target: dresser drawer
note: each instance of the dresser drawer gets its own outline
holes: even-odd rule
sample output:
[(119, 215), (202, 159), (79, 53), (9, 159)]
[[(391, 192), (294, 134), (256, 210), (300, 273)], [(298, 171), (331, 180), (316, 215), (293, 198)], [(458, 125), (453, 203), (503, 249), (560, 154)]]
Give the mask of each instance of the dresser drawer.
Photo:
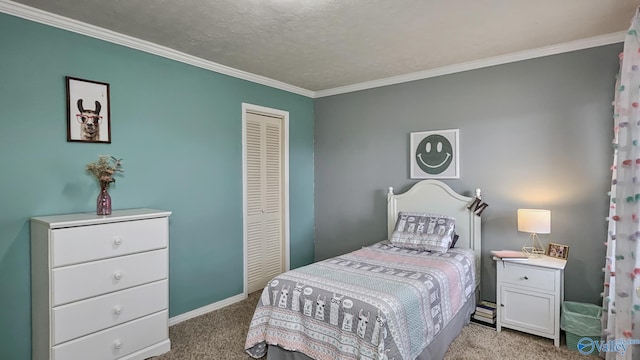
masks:
[(556, 289), (555, 276), (555, 270), (533, 266), (521, 265), (516, 263), (504, 261), (504, 264), (498, 266), (506, 266), (502, 269), (503, 281), (507, 283), (549, 291), (553, 291)]
[(138, 285), (167, 278), (168, 268), (167, 254), (169, 250), (163, 249), (137, 254), (124, 256), (112, 259), (101, 260), (88, 263), (57, 268), (52, 271), (52, 287), (53, 307), (75, 301), (132, 287)]
[(143, 318), (96, 333), (53, 347), (53, 360), (111, 360), (116, 359), (167, 339), (168, 337), (168, 314), (166, 310)]
[(82, 336), (136, 319), (168, 308), (167, 289), (167, 280), (160, 281), (77, 302), (53, 308), (53, 341), (56, 345)]
[(51, 240), (52, 267), (57, 267), (113, 257), (167, 247), (168, 237), (168, 218), (151, 219), (87, 226), (83, 226), (52, 230)]

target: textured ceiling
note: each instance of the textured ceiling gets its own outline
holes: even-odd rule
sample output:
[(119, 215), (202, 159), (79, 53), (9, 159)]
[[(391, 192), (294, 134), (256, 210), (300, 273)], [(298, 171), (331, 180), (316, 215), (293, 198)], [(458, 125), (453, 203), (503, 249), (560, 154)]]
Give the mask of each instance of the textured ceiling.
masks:
[(307, 0), (17, 0), (20, 3), (174, 49), (203, 59), (313, 91), (317, 91), (421, 71), (613, 33), (626, 30), (640, 0)]

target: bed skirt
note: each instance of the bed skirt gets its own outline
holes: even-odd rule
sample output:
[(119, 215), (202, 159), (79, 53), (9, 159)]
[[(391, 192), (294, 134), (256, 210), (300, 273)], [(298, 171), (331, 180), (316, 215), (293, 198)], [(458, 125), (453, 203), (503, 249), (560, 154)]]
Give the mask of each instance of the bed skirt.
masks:
[[(415, 360), (442, 360), (448, 349), (450, 344), (455, 340), (465, 326), (469, 324), (471, 315), (475, 310), (475, 293), (472, 293), (458, 313), (452, 319), (423, 351)], [(285, 350), (277, 346), (273, 346), (269, 345), (266, 360), (314, 360), (304, 354), (297, 352)]]

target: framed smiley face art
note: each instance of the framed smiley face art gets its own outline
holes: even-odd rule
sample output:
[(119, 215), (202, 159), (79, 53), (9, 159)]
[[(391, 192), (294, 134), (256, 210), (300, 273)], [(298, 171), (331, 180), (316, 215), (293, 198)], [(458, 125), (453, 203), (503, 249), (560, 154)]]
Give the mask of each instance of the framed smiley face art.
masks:
[(410, 179), (431, 179), (435, 178), (444, 179), (457, 179), (460, 177), (459, 162), (459, 129), (450, 129), (446, 130), (413, 132), (410, 135)]

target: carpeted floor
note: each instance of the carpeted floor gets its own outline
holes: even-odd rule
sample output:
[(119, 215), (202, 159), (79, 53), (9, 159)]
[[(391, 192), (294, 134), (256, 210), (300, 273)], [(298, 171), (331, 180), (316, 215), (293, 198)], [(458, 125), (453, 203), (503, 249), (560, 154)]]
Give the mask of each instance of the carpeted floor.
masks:
[[(170, 327), (171, 351), (163, 356), (153, 358), (153, 360), (246, 360), (251, 359), (244, 351), (244, 344), (249, 323), (261, 292), (257, 292), (249, 295), (248, 299), (229, 306)], [(559, 348), (554, 347), (552, 340), (538, 337), (506, 329), (499, 333), (488, 327), (472, 323), (465, 327), (460, 335), (451, 345), (445, 356), (445, 360), (477, 359), (508, 359), (512, 360), (547, 359), (574, 359), (579, 360), (600, 359), (596, 355), (586, 356), (576, 351), (568, 350), (564, 344)]]

